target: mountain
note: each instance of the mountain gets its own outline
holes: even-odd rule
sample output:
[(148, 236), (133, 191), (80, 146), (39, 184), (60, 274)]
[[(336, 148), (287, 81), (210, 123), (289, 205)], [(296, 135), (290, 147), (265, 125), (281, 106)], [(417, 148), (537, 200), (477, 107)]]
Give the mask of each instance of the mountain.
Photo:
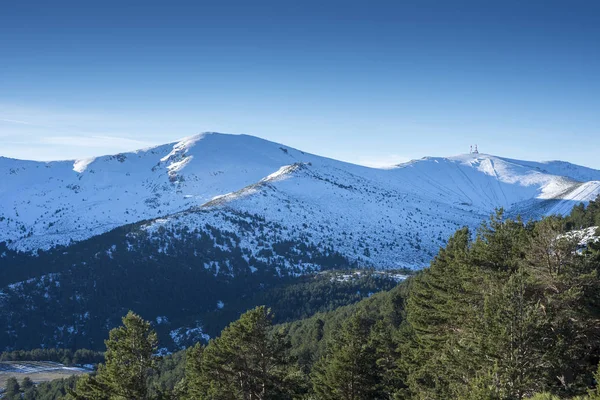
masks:
[[(515, 160), (483, 154), (469, 154), (445, 158), (429, 157), (385, 169), (368, 168), (321, 157), (252, 136), (207, 133), (155, 148), (85, 160), (38, 162), (0, 158), (0, 327), (0, 350), (46, 346), (101, 349), (106, 331), (120, 323), (120, 319), (130, 308), (150, 320), (172, 349), (217, 333), (249, 305), (272, 297), (282, 285), (294, 284), (300, 276), (321, 271), (357, 268), (423, 268), (458, 227), (475, 227), (499, 206), (510, 215), (536, 219), (544, 215), (568, 213), (575, 204), (593, 199), (600, 193), (600, 171), (556, 161), (545, 163)], [(368, 296), (370, 291), (360, 292), (359, 297)], [(371, 283), (370, 288), (385, 286)]]
[(250, 136), (204, 133), (174, 143), (134, 152), (75, 161), (37, 162), (0, 158), (0, 242), (5, 241), (10, 249), (31, 251), (83, 240), (124, 225), (149, 220), (141, 229), (215, 226), (239, 233), (253, 254), (260, 250), (255, 242), (256, 232), (243, 232), (231, 219), (231, 213), (243, 213), (283, 227), (277, 235), (291, 239), (302, 236), (312, 243), (330, 246), (353, 259), (378, 267), (423, 266), (457, 227), (477, 224), (499, 206), (509, 213), (534, 218), (553, 213), (566, 214), (576, 203), (590, 201), (600, 193), (600, 171), (563, 162), (540, 163), (508, 159), (484, 154), (470, 154), (446, 158), (425, 158), (386, 169), (367, 168), (305, 153), (289, 147)]

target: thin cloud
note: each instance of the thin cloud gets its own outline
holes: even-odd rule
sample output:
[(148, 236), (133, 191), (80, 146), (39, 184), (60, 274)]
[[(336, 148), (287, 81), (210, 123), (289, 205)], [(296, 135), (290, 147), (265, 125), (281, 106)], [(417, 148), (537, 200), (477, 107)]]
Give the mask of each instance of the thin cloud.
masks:
[(40, 138), (40, 141), (46, 144), (84, 148), (111, 148), (117, 150), (134, 150), (155, 145), (155, 143), (117, 136), (95, 136), (53, 136)]
[(27, 125), (36, 125), (29, 122), (18, 120), (10, 119), (6, 119), (2, 118), (0, 121), (1, 122), (12, 124)]

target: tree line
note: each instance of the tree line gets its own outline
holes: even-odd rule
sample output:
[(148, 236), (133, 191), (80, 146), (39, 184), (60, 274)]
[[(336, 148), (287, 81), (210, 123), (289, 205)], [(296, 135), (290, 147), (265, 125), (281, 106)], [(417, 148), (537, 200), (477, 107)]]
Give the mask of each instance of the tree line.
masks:
[(80, 349), (74, 350), (66, 349), (44, 348), (46, 349), (19, 350), (0, 353), (0, 361), (48, 361), (57, 362), (69, 366), (91, 364), (97, 364), (104, 361), (104, 356), (102, 352), (85, 349)]
[[(465, 228), (458, 230), (426, 269), (390, 291), (375, 295), (358, 303), (283, 325), (273, 325), (273, 311), (261, 305), (245, 313), (206, 345), (199, 343), (176, 356), (177, 361), (165, 369), (165, 360), (156, 355), (158, 342), (150, 324), (131, 312), (123, 319), (123, 326), (112, 330), (106, 344), (105, 361), (94, 374), (79, 379), (73, 387), (65, 391), (69, 399), (239, 399), (243, 400), (290, 399), (462, 399), (466, 400), (575, 399), (600, 400), (598, 363), (600, 359), (600, 242), (592, 241), (582, 248), (579, 237), (571, 230), (591, 227), (600, 222), (599, 202), (595, 201), (564, 218), (550, 216), (534, 223), (506, 218), (500, 210), (475, 232)], [(168, 386), (160, 377), (170, 370), (179, 372), (170, 378)]]

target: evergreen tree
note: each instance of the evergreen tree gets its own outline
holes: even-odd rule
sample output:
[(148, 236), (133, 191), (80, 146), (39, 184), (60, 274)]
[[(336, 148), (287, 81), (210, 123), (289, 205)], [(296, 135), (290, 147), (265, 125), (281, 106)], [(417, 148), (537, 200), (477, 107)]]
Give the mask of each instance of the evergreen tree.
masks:
[(535, 224), (530, 242), (527, 248), (527, 264), (525, 268), (529, 277), (527, 291), (530, 303), (538, 303), (546, 320), (545, 329), (536, 328), (537, 335), (543, 335), (542, 356), (544, 368), (539, 368), (538, 377), (543, 379), (552, 390), (564, 393), (581, 393), (577, 388), (586, 387), (591, 381), (591, 375), (597, 362), (596, 355), (600, 347), (598, 330), (600, 302), (600, 288), (597, 274), (600, 263), (595, 259), (593, 249), (584, 254), (576, 253), (578, 240), (562, 234), (559, 228), (560, 221), (555, 218), (547, 218)]
[[(467, 344), (474, 342), (469, 336), (470, 331), (464, 328), (470, 325), (479, 313), (482, 303), (470, 258), (470, 232), (466, 227), (455, 233), (446, 246), (432, 262), (430, 268), (415, 277), (409, 289), (410, 295), (407, 301), (407, 321), (409, 326), (405, 328), (405, 341), (401, 346), (402, 357), (401, 367), (406, 375), (410, 391), (418, 398), (452, 398), (450, 384), (453, 380), (464, 383), (464, 369), (473, 365), (472, 360), (469, 364), (464, 362), (464, 357), (474, 357)], [(462, 351), (456, 351), (462, 347)]]
[(313, 370), (312, 377), (313, 387), (318, 399), (329, 400), (357, 400), (380, 399), (384, 398), (382, 383), (382, 376), (380, 368), (377, 364), (378, 358), (375, 347), (370, 339), (373, 320), (361, 314), (352, 317), (329, 345), (326, 354), (318, 361)]
[(457, 233), (432, 263), (431, 267), (415, 278), (411, 286), (407, 306), (408, 334), (401, 344), (402, 354), (400, 364), (407, 376), (407, 382), (415, 398), (458, 398), (521, 399), (543, 390), (564, 394), (578, 394), (590, 381), (594, 355), (598, 353), (598, 316), (600, 293), (597, 271), (599, 264), (592, 250), (582, 256), (576, 255), (574, 242), (562, 234), (560, 220), (551, 217), (526, 228), (521, 221), (504, 220), (501, 211), (480, 229), (476, 240), (470, 244), (468, 238)]
[(205, 399), (210, 386), (210, 382), (206, 381), (202, 368), (202, 362), (204, 347), (201, 343), (197, 343), (192, 347), (186, 350), (186, 356), (185, 377), (183, 381), (183, 390), (185, 398), (192, 399)]
[(370, 340), (376, 355), (376, 365), (381, 376), (382, 398), (391, 399), (404, 396), (407, 392), (405, 382), (406, 377), (398, 367), (397, 363), (402, 356), (398, 350), (398, 341), (395, 337), (394, 326), (383, 320), (379, 320), (374, 325), (370, 334)]
[(513, 220), (505, 218), (503, 209), (498, 209), (488, 222), (482, 224), (477, 233), (477, 237), (472, 247), (472, 256), (474, 264), (491, 272), (506, 273), (511, 273), (518, 269), (525, 254), (525, 249), (524, 245), (527, 241), (527, 232), (523, 223), (520, 219)]
[(21, 390), (26, 391), (34, 387), (34, 384), (30, 377), (24, 377), (20, 386)]
[(526, 259), (530, 269), (534, 270), (537, 277), (542, 281), (548, 284), (552, 284), (556, 279), (567, 267), (573, 263), (576, 257), (577, 238), (573, 236), (562, 235), (562, 229), (563, 221), (556, 217), (548, 217), (536, 223), (531, 233), (530, 238), (526, 247)]
[(488, 382), (488, 387), (493, 387), (493, 393), (503, 399), (521, 399), (545, 388), (546, 380), (540, 378), (540, 371), (551, 361), (547, 359), (546, 340), (548, 336), (549, 322), (542, 306), (536, 299), (529, 296), (529, 281), (522, 269), (511, 276), (505, 284), (497, 291), (486, 296), (482, 333), (484, 346), (482, 350), (488, 363), (483, 363), (480, 367), (484, 377), (492, 377), (493, 386)]
[(109, 339), (105, 341), (107, 349), (105, 355), (106, 360), (105, 364), (100, 364), (95, 376), (88, 375), (78, 381), (76, 388), (70, 395), (76, 399), (94, 400), (109, 399), (134, 399), (144, 400), (152, 398), (148, 385), (148, 378), (151, 372), (156, 369), (156, 363), (159, 358), (154, 355), (158, 346), (156, 333), (151, 329), (149, 322), (145, 321), (139, 316), (130, 311), (122, 320), (123, 326), (110, 330)]
[(33, 382), (29, 377), (25, 377), (22, 381), (20, 387), (21, 391), (23, 392), (21, 398), (24, 400), (32, 400), (36, 398), (36, 395), (35, 386)]
[(269, 309), (261, 306), (245, 313), (237, 320), (224, 329), (220, 337), (210, 341), (206, 348), (196, 345), (188, 354), (186, 376), (188, 399), (234, 399), (255, 400), (291, 398), (299, 389), (299, 372), (292, 367), (292, 361), (288, 353), (290, 345), (284, 338), (284, 332), (278, 331), (273, 332), (271, 328), (273, 316)]
[[(552, 217), (526, 224), (518, 220), (505, 219), (500, 211), (478, 230), (475, 241), (467, 228), (458, 230), (428, 267), (388, 293), (376, 294), (367, 300), (282, 327), (272, 327), (273, 316), (269, 309), (259, 307), (244, 314), (207, 345), (198, 344), (187, 350), (185, 372), (181, 366), (164, 388), (171, 391), (168, 398), (242, 400), (306, 398), (331, 399), (457, 399), (461, 400), (572, 399), (585, 394), (581, 399), (600, 399), (600, 389), (588, 390), (600, 381), (598, 358), (600, 351), (600, 243), (590, 243), (584, 250), (564, 231), (567, 219)], [(110, 334), (106, 361), (95, 375), (80, 378), (76, 390), (79, 399), (131, 399), (160, 398), (150, 393), (148, 379), (157, 379), (156, 375), (135, 374), (135, 357), (130, 356), (134, 341), (126, 341), (131, 334)], [(582, 226), (594, 221), (600, 207), (582, 207), (580, 218)], [(302, 374), (290, 352), (290, 343), (294, 343), (294, 355), (302, 357)], [(312, 391), (306, 388), (303, 373), (310, 374)], [(65, 352), (52, 356), (74, 359), (76, 354)], [(141, 371), (152, 371), (150, 364), (141, 363)], [(5, 357), (22, 357), (17, 351)], [(285, 295), (294, 298), (297, 291), (290, 291)], [(165, 363), (161, 368), (176, 368)], [(151, 358), (152, 352), (141, 352)], [(128, 393), (120, 387), (132, 388)]]
[(8, 400), (20, 399), (20, 386), (16, 378), (12, 377), (11, 377), (7, 379), (5, 386), (4, 398)]

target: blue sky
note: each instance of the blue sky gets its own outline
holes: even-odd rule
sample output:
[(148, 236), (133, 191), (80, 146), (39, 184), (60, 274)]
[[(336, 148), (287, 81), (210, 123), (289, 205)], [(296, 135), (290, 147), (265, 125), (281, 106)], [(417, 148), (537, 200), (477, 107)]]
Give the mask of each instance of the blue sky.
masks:
[(75, 158), (118, 152), (164, 143), (204, 131), (251, 134), (325, 156), (368, 165), (383, 165), (429, 155), (442, 156), (464, 153), (476, 142), (482, 151), (508, 157), (539, 160), (562, 159), (600, 169), (598, 139), (600, 135), (600, 4), (596, 1), (325, 1), (131, 1), (53, 1), (4, 2), (0, 14), (0, 156), (43, 160)]

